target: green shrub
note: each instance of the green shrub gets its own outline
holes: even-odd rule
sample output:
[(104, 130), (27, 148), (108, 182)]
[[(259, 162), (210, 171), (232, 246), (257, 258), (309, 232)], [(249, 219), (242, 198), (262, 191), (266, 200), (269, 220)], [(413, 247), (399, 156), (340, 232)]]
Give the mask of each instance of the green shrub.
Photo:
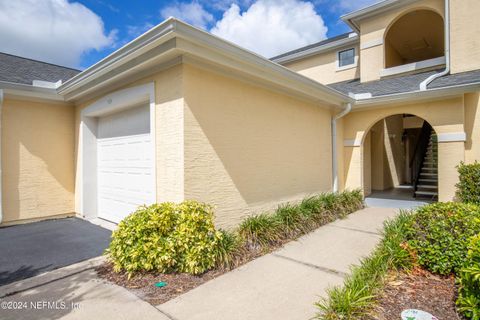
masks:
[(462, 162), (457, 168), (459, 173), (459, 182), (457, 185), (457, 196), (460, 201), (467, 203), (480, 204), (480, 164), (476, 160), (475, 163), (466, 165)]
[(346, 277), (343, 286), (337, 286), (332, 288), (327, 291), (328, 296), (317, 303), (316, 304), (320, 311), (316, 318), (325, 320), (356, 319), (360, 319), (373, 304), (375, 300), (376, 295), (382, 286), (384, 277), (389, 269), (402, 267), (406, 268), (411, 266), (411, 257), (407, 250), (403, 246), (408, 228), (412, 220), (412, 215), (408, 212), (402, 212), (398, 217), (393, 220), (386, 222), (383, 233), (383, 239), (372, 254), (368, 257), (362, 260), (359, 266), (353, 267), (351, 274)]
[(198, 274), (204, 272), (215, 265), (215, 250), (220, 238), (220, 233), (215, 230), (213, 222), (213, 211), (210, 206), (193, 201), (187, 201), (179, 204), (169, 203), (155, 204), (148, 207), (141, 207), (122, 221), (112, 235), (112, 240), (107, 252), (116, 272), (125, 271), (130, 275), (136, 271), (147, 271), (154, 270), (160, 272), (168, 272), (177, 271)]
[(473, 236), (480, 232), (480, 208), (474, 205), (449, 202), (451, 203), (435, 203), (418, 209), (413, 220), (408, 232), (408, 244), (416, 253), (420, 265), (437, 274), (446, 275), (459, 270), (463, 265), (465, 261), (467, 252), (468, 240)]
[(459, 293), (457, 301), (458, 310), (468, 318), (474, 320), (480, 320), (480, 234), (479, 234), (471, 239), (466, 262), (458, 275), (457, 281), (459, 288)]
[(275, 244), (282, 240), (282, 233), (281, 224), (279, 220), (273, 215), (264, 213), (262, 214), (246, 218), (238, 227), (238, 232), (240, 236), (248, 245), (253, 246), (258, 246), (267, 247)]
[(238, 262), (237, 260), (240, 259), (245, 251), (244, 244), (242, 240), (237, 233), (223, 230), (220, 230), (218, 245), (215, 249), (215, 259), (218, 267), (229, 269), (236, 266)]
[(313, 230), (317, 227), (345, 216), (363, 207), (363, 196), (360, 190), (356, 190), (339, 193), (327, 193), (305, 198), (298, 204), (287, 203), (278, 207), (274, 213), (270, 214), (265, 213), (247, 218), (240, 225), (238, 229), (239, 236), (251, 247), (260, 247), (267, 248), (274, 247), (280, 244), (285, 240), (294, 239)]

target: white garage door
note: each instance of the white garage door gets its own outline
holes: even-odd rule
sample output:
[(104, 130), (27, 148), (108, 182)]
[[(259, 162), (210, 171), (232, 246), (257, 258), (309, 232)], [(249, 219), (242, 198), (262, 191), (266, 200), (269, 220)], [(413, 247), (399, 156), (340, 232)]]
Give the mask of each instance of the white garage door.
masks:
[(97, 177), (98, 189), (98, 216), (109, 221), (118, 222), (131, 213), (140, 205), (153, 203), (155, 201), (154, 184), (152, 141), (150, 132), (149, 105), (133, 108), (102, 117), (98, 119), (97, 144), (97, 167), (98, 173)]

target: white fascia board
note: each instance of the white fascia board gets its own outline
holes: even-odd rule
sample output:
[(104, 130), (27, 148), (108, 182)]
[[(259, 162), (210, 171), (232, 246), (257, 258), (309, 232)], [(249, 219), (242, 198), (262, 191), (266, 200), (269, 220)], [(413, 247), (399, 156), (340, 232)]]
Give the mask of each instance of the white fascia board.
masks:
[(321, 53), (327, 52), (336, 49), (352, 45), (359, 43), (359, 36), (355, 35), (350, 37), (331, 42), (324, 45), (288, 55), (286, 56), (271, 60), (272, 61), (279, 64), (291, 62), (305, 58), (314, 55)]
[(173, 33), (176, 19), (170, 18), (146, 32), (112, 53), (106, 57), (67, 81), (58, 88), (59, 94), (64, 94), (72, 91), (99, 76), (100, 75), (112, 70), (123, 63), (132, 59), (162, 42), (165, 42), (173, 37)]
[(44, 101), (49, 101), (64, 102), (65, 100), (63, 96), (59, 95), (55, 89), (40, 87), (29, 85), (8, 82), (4, 81), (0, 81), (0, 89), (3, 89), (4, 95), (9, 96), (16, 98), (36, 99)]
[[(280, 65), (269, 60), (261, 56), (199, 29), (193, 27), (180, 21), (177, 21), (176, 32), (179, 37), (192, 43), (227, 57), (233, 62), (239, 65), (243, 65), (242, 69), (245, 73), (251, 71), (252, 75), (264, 77), (265, 81), (278, 83), (288, 81), (291, 87), (289, 89), (299, 89), (307, 87), (310, 91), (315, 92), (318, 96), (318, 100), (329, 99), (335, 104), (351, 103), (355, 101), (352, 98), (340, 92)], [(201, 55), (200, 51), (193, 50), (188, 53), (192, 55)]]
[(355, 107), (354, 109), (361, 109), (362, 107), (366, 107), (380, 105), (393, 104), (405, 102), (412, 102), (422, 100), (432, 99), (459, 95), (471, 92), (476, 92), (480, 90), (480, 82), (476, 83), (439, 88), (435, 88), (424, 91), (419, 90), (410, 92), (380, 96), (364, 99), (356, 100)]
[[(331, 104), (341, 105), (342, 103), (353, 102), (351, 98), (337, 91), (275, 63), (261, 56), (192, 26), (173, 18), (169, 19), (144, 34), (126, 45), (91, 67), (69, 80), (58, 89), (59, 94), (66, 95), (76, 90), (80, 92), (90, 84), (95, 85), (95, 79), (100, 78), (109, 72), (113, 72), (141, 55), (150, 51), (160, 46), (169, 40), (181, 38), (193, 44), (218, 53), (230, 59), (232, 63), (243, 64), (245, 73), (256, 68), (255, 76), (262, 78), (267, 82), (274, 82), (278, 80), (288, 81), (292, 87), (306, 87), (317, 95), (319, 100), (329, 100)], [(185, 53), (178, 49), (177, 43), (174, 50), (170, 50), (169, 54), (181, 55)], [(192, 50), (188, 54), (198, 56), (199, 52)], [(159, 58), (164, 53), (160, 53), (155, 57)], [(76, 92), (76, 97), (80, 97), (81, 93)], [(101, 84), (105, 86), (105, 81)]]
[(348, 24), (354, 31), (359, 31), (358, 25), (356, 21), (381, 13), (412, 3), (419, 0), (385, 0), (382, 1), (341, 16), (341, 20)]

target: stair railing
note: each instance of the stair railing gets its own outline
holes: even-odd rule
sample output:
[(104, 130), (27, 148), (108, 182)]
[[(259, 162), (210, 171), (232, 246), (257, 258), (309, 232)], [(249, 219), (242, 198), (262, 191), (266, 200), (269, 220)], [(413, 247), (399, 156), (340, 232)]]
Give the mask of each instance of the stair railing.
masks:
[(411, 174), (413, 181), (414, 191), (414, 197), (416, 197), (416, 193), (415, 193), (418, 189), (419, 179), (424, 160), (427, 150), (428, 145), (432, 131), (432, 127), (425, 121), (424, 121), (419, 138), (415, 147), (412, 157), (410, 161)]

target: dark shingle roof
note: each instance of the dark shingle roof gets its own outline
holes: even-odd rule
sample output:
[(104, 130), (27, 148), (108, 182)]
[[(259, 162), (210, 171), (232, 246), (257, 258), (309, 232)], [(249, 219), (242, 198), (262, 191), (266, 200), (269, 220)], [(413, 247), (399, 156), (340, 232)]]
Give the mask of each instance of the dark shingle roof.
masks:
[(337, 41), (348, 38), (351, 33), (352, 32), (348, 32), (322, 41), (293, 50), (276, 56), (269, 59), (271, 60), (275, 60), (289, 55), (294, 54), (318, 47)]
[[(373, 97), (401, 93), (405, 93), (419, 90), (420, 83), (422, 82), (430, 76), (441, 71), (442, 70), (434, 70), (421, 73), (401, 76), (363, 83), (358, 79), (336, 83), (328, 85), (330, 87), (345, 94), (354, 93), (354, 94), (367, 93), (371, 93)], [(428, 89), (441, 88), (480, 82), (480, 70), (471, 71), (455, 74), (450, 74), (434, 80), (428, 87)]]
[(15, 83), (32, 85), (33, 80), (38, 80), (52, 82), (56, 82), (59, 80), (66, 81), (81, 72), (75, 69), (60, 66), (48, 63), (25, 58), (0, 52), (0, 81), (5, 81)]

